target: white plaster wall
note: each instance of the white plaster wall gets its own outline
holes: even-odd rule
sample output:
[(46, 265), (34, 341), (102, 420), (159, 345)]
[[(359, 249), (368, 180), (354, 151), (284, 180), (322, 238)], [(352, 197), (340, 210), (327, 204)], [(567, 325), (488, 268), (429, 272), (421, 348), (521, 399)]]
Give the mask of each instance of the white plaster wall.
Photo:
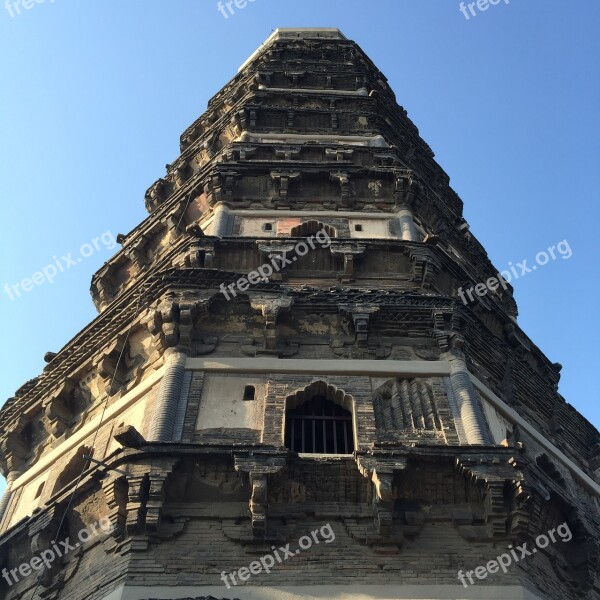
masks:
[[(31, 480), (23, 486), (23, 490), (17, 506), (7, 526), (8, 527), (12, 526), (24, 517), (31, 516), (34, 510), (42, 504), (42, 500), (47, 498), (48, 489), (44, 488), (40, 496), (36, 500), (35, 496), (40, 485), (45, 482), (55, 462), (53, 461), (48, 463), (47, 469), (39, 476)], [(112, 436), (112, 432), (122, 424), (129, 425), (133, 425), (138, 431), (142, 431), (142, 425), (146, 408), (146, 397), (143, 397), (120, 415), (113, 422), (107, 421), (101, 429), (110, 428), (111, 432), (107, 449), (97, 446), (95, 450), (95, 455), (99, 458), (107, 455), (113, 451), (122, 447)], [(59, 456), (57, 460), (63, 459), (63, 456)], [(79, 448), (74, 453), (71, 449), (72, 457)], [(54, 480), (50, 485), (54, 485)]]
[(21, 496), (14, 512), (11, 517), (10, 521), (5, 525), (4, 530), (8, 529), (23, 518), (32, 514), (35, 509), (39, 507), (41, 501), (45, 496), (48, 490), (44, 488), (39, 496), (36, 500), (35, 496), (41, 484), (45, 482), (48, 476), (48, 471), (42, 475), (31, 481), (28, 485), (24, 486)]
[[(352, 238), (375, 239), (397, 239), (397, 237), (389, 233), (389, 219), (364, 219), (349, 219), (350, 234)], [(362, 231), (356, 231), (355, 225), (362, 225)]]
[[(273, 217), (257, 218), (259, 217), (249, 218), (236, 217), (242, 221), (241, 226), (241, 235), (245, 237), (275, 237), (277, 233), (277, 219)], [(263, 226), (267, 223), (272, 223), (272, 231), (264, 231)]]
[[(298, 225), (303, 221), (299, 218), (278, 216), (272, 216), (257, 217), (237, 216), (235, 217), (241, 221), (240, 231), (240, 235), (244, 237), (275, 237), (278, 232), (286, 234), (292, 226)], [(351, 237), (359, 239), (398, 239), (398, 237), (389, 233), (389, 223), (390, 219), (375, 219), (367, 217), (348, 219), (349, 223)], [(266, 223), (272, 223), (272, 231), (265, 231), (263, 228)], [(317, 219), (324, 223), (328, 222), (327, 217), (324, 216)], [(362, 225), (362, 231), (356, 231), (355, 225)]]
[(205, 235), (216, 235), (214, 230), (214, 226), (216, 221), (214, 215), (213, 215), (200, 221), (200, 225)]
[[(17, 508), (11, 518), (10, 525), (31, 514), (37, 506), (33, 499), (41, 482), (45, 480), (55, 463), (67, 456), (71, 456), (84, 444), (91, 441), (100, 419), (99, 415), (65, 440), (57, 447), (49, 451), (15, 481), (13, 488), (14, 495), (21, 486), (23, 490)], [(129, 424), (136, 426), (136, 419), (143, 418), (147, 393), (161, 381), (165, 367), (161, 367), (146, 378), (136, 387), (109, 407), (104, 415), (101, 433), (104, 427), (113, 427), (116, 421), (117, 425), (123, 420), (123, 416), (131, 409)], [(104, 448), (98, 448), (97, 457), (103, 456)], [(43, 490), (41, 498), (45, 497), (47, 490)], [(9, 511), (16, 496), (13, 495)], [(8, 526), (4, 525), (3, 530)]]
[[(134, 404), (120, 415), (112, 422), (113, 432), (123, 425), (129, 425), (134, 427), (140, 434), (145, 435), (144, 425), (144, 421), (147, 411), (148, 399), (152, 391), (149, 391), (146, 395), (141, 398)], [(113, 437), (111, 432), (110, 440), (105, 455), (107, 455), (123, 447)]]
[[(265, 377), (228, 374), (209, 374), (205, 377), (196, 429), (201, 430), (216, 428), (246, 428), (258, 430), (262, 430), (263, 423), (264, 403), (267, 383)], [(255, 385), (256, 391), (254, 401), (243, 401), (244, 389), (246, 385)]]

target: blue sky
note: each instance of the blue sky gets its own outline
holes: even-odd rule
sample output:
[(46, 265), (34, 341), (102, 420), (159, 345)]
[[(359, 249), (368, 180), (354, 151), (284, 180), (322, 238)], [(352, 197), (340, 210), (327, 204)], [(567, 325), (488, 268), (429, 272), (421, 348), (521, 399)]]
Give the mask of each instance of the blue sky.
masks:
[(226, 19), (218, 12), (216, 0), (145, 0), (117, 1), (46, 0), (12, 16), (0, 2), (0, 168), (2, 225), (0, 286), (13, 284), (52, 264), (57, 271), (53, 283), (43, 282), (13, 300), (0, 289), (3, 342), (0, 403), (42, 369), (44, 352), (58, 350), (96, 315), (88, 292), (91, 276), (113, 253), (99, 236), (128, 232), (145, 217), (144, 192), (178, 155), (179, 134), (205, 110), (207, 102), (235, 73), (237, 68), (276, 27), (304, 26), (337, 27), (361, 45), (384, 74), (465, 203), (465, 218), (499, 270), (528, 258), (565, 239), (574, 253), (568, 260), (560, 258), (514, 282), (522, 328), (551, 360), (563, 363), (560, 393), (598, 427), (600, 423), (596, 381), (598, 324), (593, 316), (598, 290), (598, 191), (600, 187), (600, 88), (598, 75), (600, 3), (595, 0), (572, 2), (550, 0), (504, 0), (467, 21), (455, 0), (256, 0)]

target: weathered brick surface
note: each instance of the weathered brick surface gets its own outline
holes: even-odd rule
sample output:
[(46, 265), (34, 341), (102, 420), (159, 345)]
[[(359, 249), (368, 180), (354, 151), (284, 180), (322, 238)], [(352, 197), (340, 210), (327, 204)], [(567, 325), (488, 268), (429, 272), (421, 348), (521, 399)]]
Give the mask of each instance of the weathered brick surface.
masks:
[(182, 441), (185, 442), (191, 442), (193, 439), (196, 432), (196, 427), (204, 382), (204, 372), (200, 371), (194, 371), (192, 378), (185, 417)]

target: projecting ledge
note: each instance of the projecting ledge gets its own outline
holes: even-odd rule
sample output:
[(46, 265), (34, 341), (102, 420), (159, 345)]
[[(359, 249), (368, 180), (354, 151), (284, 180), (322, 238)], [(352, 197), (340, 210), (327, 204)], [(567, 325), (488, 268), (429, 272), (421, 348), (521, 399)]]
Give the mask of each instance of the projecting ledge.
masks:
[(450, 364), (446, 361), (343, 360), (288, 359), (254, 358), (229, 358), (215, 359), (187, 358), (186, 369), (219, 372), (246, 373), (277, 373), (323, 375), (349, 375), (362, 376), (367, 375), (396, 377), (445, 376), (450, 374)]
[(266, 586), (246, 585), (236, 587), (235, 592), (225, 590), (225, 586), (131, 586), (121, 587), (102, 600), (145, 600), (152, 598), (163, 600), (189, 598), (237, 598), (241, 600), (312, 600), (331, 599), (339, 600), (351, 598), (355, 600), (446, 600), (457, 598), (468, 600), (479, 600), (483, 597), (489, 600), (542, 600), (544, 596), (535, 594), (518, 585), (493, 586), (489, 585), (473, 586), (465, 588), (461, 585), (413, 585), (409, 584), (367, 585), (352, 581), (351, 586), (345, 585)]

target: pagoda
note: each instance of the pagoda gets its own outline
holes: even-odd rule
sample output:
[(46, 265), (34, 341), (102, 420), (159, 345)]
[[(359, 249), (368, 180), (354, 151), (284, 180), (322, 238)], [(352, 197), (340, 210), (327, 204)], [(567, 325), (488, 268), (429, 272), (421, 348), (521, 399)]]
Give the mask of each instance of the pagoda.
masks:
[[(92, 278), (91, 293), (99, 316), (57, 353), (47, 353), (44, 373), (22, 386), (0, 411), (0, 468), (9, 483), (0, 505), (0, 596), (8, 600), (296, 600), (337, 599), (366, 600), (551, 600), (600, 599), (600, 437), (598, 431), (557, 393), (561, 364), (551, 362), (519, 327), (512, 286), (501, 279), (463, 216), (463, 203), (382, 74), (359, 46), (334, 28), (277, 29), (209, 102), (207, 110), (180, 137), (180, 155), (144, 195), (148, 218), (118, 240), (122, 247)], [(465, 300), (462, 291), (484, 283), (490, 291)]]

